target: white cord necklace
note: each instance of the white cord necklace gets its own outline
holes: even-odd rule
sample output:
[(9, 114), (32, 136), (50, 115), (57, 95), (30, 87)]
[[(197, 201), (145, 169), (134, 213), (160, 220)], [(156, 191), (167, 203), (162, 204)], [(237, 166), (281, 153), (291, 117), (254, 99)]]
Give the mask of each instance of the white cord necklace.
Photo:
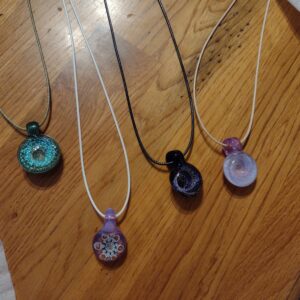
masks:
[(257, 176), (257, 166), (255, 160), (249, 155), (242, 151), (244, 146), (250, 135), (253, 127), (256, 104), (258, 84), (260, 64), (261, 60), (264, 36), (268, 14), (271, 0), (267, 0), (265, 12), (261, 30), (258, 52), (254, 85), (254, 89), (252, 102), (252, 106), (249, 123), (246, 133), (241, 139), (235, 138), (228, 138), (222, 141), (214, 137), (207, 129), (201, 117), (197, 106), (196, 85), (202, 59), (209, 42), (216, 31), (237, 1), (238, 0), (233, 0), (223, 15), (212, 30), (204, 44), (199, 56), (194, 74), (193, 89), (193, 99), (197, 118), (200, 126), (210, 139), (211, 139), (216, 143), (223, 147), (223, 151), (226, 156), (223, 168), (226, 179), (232, 184), (238, 187), (245, 187), (254, 183)]
[(81, 33), (83, 37), (89, 53), (95, 67), (99, 81), (102, 87), (108, 105), (118, 133), (124, 155), (127, 173), (127, 191), (123, 206), (120, 211), (116, 213), (110, 208), (104, 213), (98, 208), (92, 196), (89, 186), (86, 174), (83, 151), (82, 133), (81, 129), (80, 114), (77, 73), (76, 52), (73, 33), (69, 15), (65, 0), (61, 0), (63, 5), (68, 27), (72, 48), (72, 56), (74, 79), (74, 86), (76, 105), (77, 118), (78, 136), (80, 156), (81, 167), (83, 179), (87, 194), (91, 204), (99, 216), (104, 219), (104, 226), (95, 236), (93, 240), (93, 249), (96, 256), (101, 262), (113, 262), (120, 258), (125, 254), (127, 246), (126, 240), (116, 223), (117, 219), (127, 210), (130, 198), (131, 176), (127, 151), (119, 125), (105, 84), (91, 48), (84, 32), (80, 18), (76, 8), (72, 0), (69, 0), (71, 7), (77, 21)]

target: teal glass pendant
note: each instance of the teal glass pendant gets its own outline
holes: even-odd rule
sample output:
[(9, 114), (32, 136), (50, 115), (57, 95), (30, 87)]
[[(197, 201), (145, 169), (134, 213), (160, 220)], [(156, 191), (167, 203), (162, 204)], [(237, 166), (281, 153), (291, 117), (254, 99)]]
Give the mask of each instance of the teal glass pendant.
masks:
[(40, 128), (38, 122), (31, 122), (26, 125), (28, 136), (23, 143), (19, 146), (18, 153), (18, 158), (19, 162), (22, 167), (27, 173), (36, 174), (41, 174), (46, 173), (56, 167), (59, 162), (61, 158), (61, 152), (59, 146), (56, 141), (48, 136), (44, 135), (40, 132)]

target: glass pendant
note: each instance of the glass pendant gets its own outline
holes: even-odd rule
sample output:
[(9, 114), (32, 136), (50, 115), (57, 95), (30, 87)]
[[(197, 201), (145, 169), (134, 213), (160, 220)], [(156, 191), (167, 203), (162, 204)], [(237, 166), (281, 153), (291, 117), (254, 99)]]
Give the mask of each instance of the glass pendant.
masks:
[(59, 163), (61, 156), (61, 152), (59, 146), (56, 141), (48, 136), (41, 134), (38, 122), (31, 122), (26, 125), (28, 136), (23, 143), (19, 146), (18, 153), (18, 159), (20, 164), (25, 171), (32, 174), (39, 174), (46, 173), (53, 169)]
[(105, 216), (105, 220), (103, 228), (96, 234), (93, 240), (93, 249), (96, 256), (99, 261), (106, 263), (114, 262), (121, 258), (126, 252), (127, 247), (127, 243), (125, 237), (121, 231), (117, 226), (116, 217), (115, 213), (113, 209), (109, 208), (106, 212)]
[(183, 153), (177, 150), (167, 152), (166, 159), (170, 172), (170, 182), (173, 189), (175, 191), (186, 197), (191, 197), (197, 195), (201, 189), (203, 182), (201, 174), (194, 166), (186, 162)]
[(237, 187), (245, 187), (249, 186), (254, 183), (257, 177), (257, 165), (254, 159), (249, 155), (243, 151), (243, 146), (239, 139), (235, 138), (228, 138), (223, 141), (226, 146), (223, 147), (223, 151), (226, 157), (223, 166), (224, 174), (227, 180), (233, 185)]

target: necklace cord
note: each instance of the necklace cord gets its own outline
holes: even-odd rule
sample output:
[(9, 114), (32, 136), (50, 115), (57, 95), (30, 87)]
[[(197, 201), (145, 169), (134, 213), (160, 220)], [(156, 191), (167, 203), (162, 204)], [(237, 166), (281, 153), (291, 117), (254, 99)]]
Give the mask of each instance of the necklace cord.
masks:
[[(165, 165), (169, 165), (170, 163), (157, 160), (153, 159), (149, 153), (144, 145), (135, 121), (135, 119), (131, 103), (130, 95), (122, 62), (119, 52), (114, 29), (108, 5), (106, 0), (104, 0), (104, 4), (110, 29), (113, 45), (119, 68), (122, 80), (127, 103), (130, 116), (136, 137), (139, 145), (143, 153), (147, 160), (154, 164), (162, 166)], [(190, 108), (191, 112), (191, 131), (189, 141), (187, 146), (183, 154), (186, 156), (192, 148), (194, 139), (194, 129), (195, 125), (194, 114), (194, 106), (191, 92), (185, 68), (182, 59), (178, 45), (170, 22), (167, 15), (166, 11), (161, 1), (162, 0), (157, 0), (162, 12), (171, 36), (171, 37), (180, 65), (184, 79), (189, 99)]]
[[(44, 116), (42, 120), (39, 124), (42, 127), (44, 124), (46, 128), (49, 121), (49, 117), (51, 109), (51, 89), (48, 71), (40, 40), (36, 26), (31, 3), (31, 0), (26, 0), (26, 2), (28, 9), (33, 30), (35, 37), (36, 44), (39, 52), (42, 64), (44, 74), (45, 82), (47, 89), (47, 108)], [(17, 124), (0, 108), (0, 115), (14, 128), (19, 131), (23, 133), (27, 131), (26, 127), (22, 127)]]
[[(197, 101), (196, 88), (197, 80), (200, 69), (201, 62), (208, 44), (215, 33), (217, 29), (231, 10), (237, 1), (238, 0), (231, 1), (231, 3), (215, 26), (210, 33), (203, 46), (198, 59), (194, 75), (193, 86), (193, 98), (196, 115), (200, 126), (207, 135), (213, 141), (221, 146), (227, 146), (223, 142), (214, 137), (208, 130), (204, 124), (197, 107)], [(259, 75), (260, 66), (262, 54), (263, 43), (267, 20), (271, 0), (267, 0), (266, 8), (265, 10), (264, 17), (260, 34), (259, 46), (258, 51), (256, 69), (255, 73), (254, 88), (250, 118), (248, 127), (246, 132), (244, 136), (242, 137), (241, 141), (244, 145), (250, 136), (253, 127), (257, 98), (257, 94)]]
[[(116, 217), (118, 218), (126, 211), (129, 204), (130, 194), (131, 180), (131, 176), (128, 156), (126, 148), (116, 115), (115, 114), (108, 92), (99, 68), (94, 56), (87, 38), (84, 31), (80, 18), (76, 8), (72, 0), (69, 0), (71, 7), (77, 22), (90, 56), (92, 60), (96, 70), (97, 76), (101, 85), (115, 125), (120, 141), (124, 155), (125, 162), (127, 174), (127, 191), (124, 203), (120, 211), (116, 213)], [(77, 125), (80, 156), (82, 175), (87, 194), (91, 204), (97, 213), (100, 217), (105, 218), (105, 214), (98, 208), (92, 196), (89, 186), (86, 174), (85, 167), (83, 149), (82, 132), (81, 128), (80, 113), (80, 109), (78, 87), (77, 67), (76, 56), (76, 52), (74, 39), (72, 27), (70, 19), (65, 0), (61, 0), (63, 5), (68, 27), (71, 42), (72, 50), (72, 59), (73, 67), (74, 85), (76, 108)]]

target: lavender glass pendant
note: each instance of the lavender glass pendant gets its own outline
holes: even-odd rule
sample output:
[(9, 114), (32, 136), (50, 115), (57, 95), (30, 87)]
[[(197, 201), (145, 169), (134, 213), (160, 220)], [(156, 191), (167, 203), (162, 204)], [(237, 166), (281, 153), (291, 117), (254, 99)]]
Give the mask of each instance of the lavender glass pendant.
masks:
[(175, 191), (186, 197), (191, 197), (197, 195), (201, 189), (203, 181), (200, 172), (192, 165), (186, 162), (183, 153), (177, 150), (167, 152), (166, 159), (170, 173), (170, 182), (173, 189)]
[(223, 141), (226, 146), (223, 147), (223, 151), (226, 157), (223, 166), (225, 178), (233, 185), (237, 187), (245, 187), (249, 186), (254, 183), (257, 177), (257, 166), (255, 160), (251, 156), (246, 153), (241, 150), (243, 150), (243, 146), (239, 139), (235, 138), (228, 138)]
[(117, 226), (115, 212), (110, 208), (106, 211), (104, 225), (102, 229), (96, 234), (93, 240), (93, 249), (96, 256), (99, 261), (106, 263), (114, 262), (121, 258), (126, 252), (127, 247), (127, 243), (125, 237)]

